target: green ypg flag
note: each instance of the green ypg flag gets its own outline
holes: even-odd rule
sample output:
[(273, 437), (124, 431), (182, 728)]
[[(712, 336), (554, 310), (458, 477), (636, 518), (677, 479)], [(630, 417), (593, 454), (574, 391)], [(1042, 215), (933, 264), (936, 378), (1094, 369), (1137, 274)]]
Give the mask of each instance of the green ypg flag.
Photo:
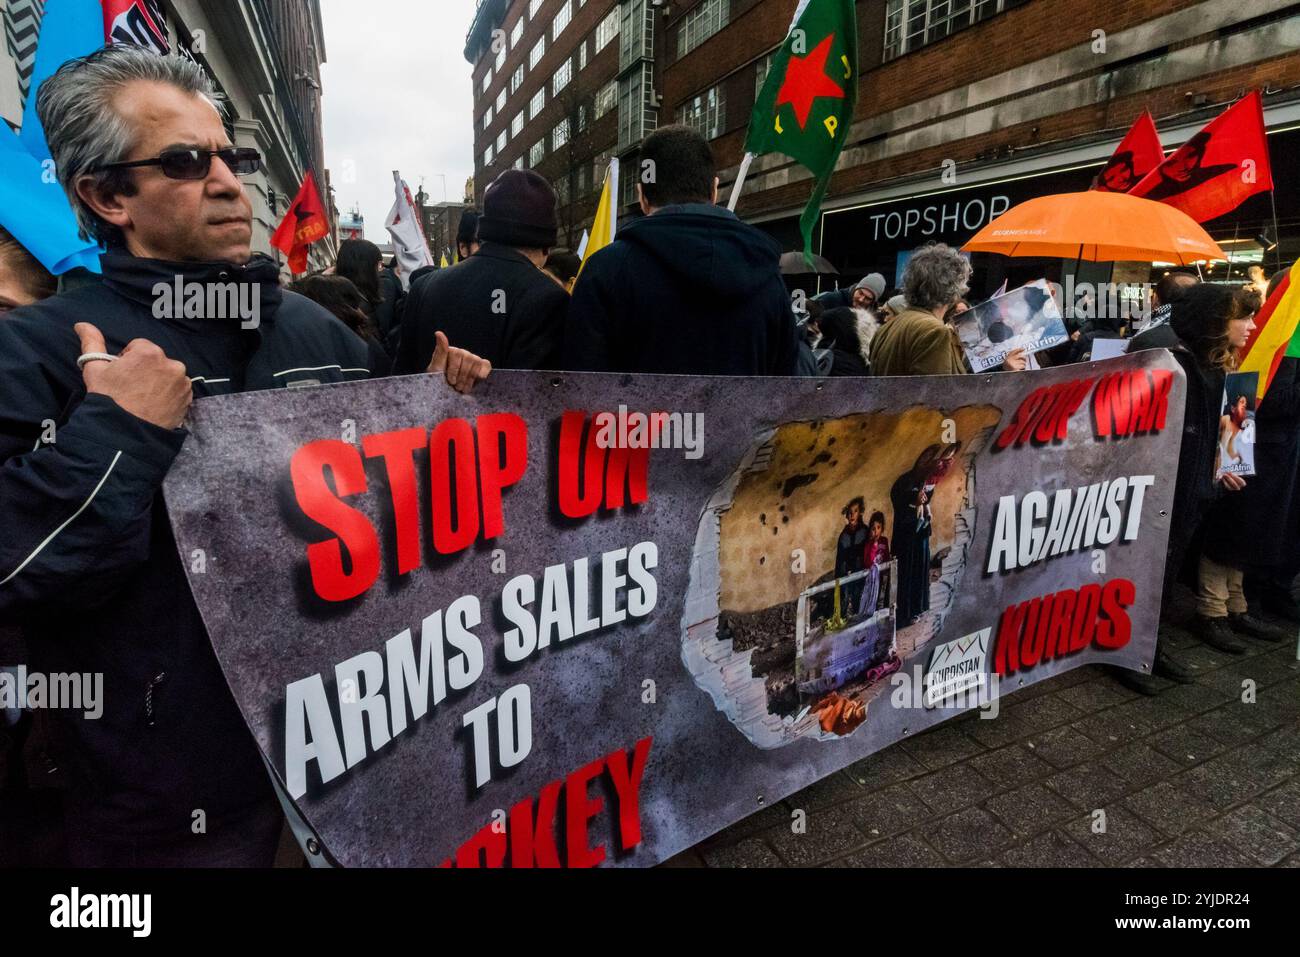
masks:
[(755, 104), (745, 148), (748, 154), (783, 153), (809, 169), (815, 176), (815, 186), (800, 223), (807, 257), (812, 256), (812, 235), (831, 176), (850, 129), (856, 103), (858, 51), (854, 0), (800, 0), (786, 41), (774, 57), (773, 64)]

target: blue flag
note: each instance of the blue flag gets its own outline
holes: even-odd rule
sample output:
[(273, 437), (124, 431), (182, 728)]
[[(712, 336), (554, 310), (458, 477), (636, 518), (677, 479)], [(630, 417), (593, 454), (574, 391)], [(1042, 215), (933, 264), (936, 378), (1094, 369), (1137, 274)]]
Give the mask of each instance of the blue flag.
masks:
[(0, 223), (53, 274), (58, 275), (80, 266), (98, 273), (100, 247), (79, 237), (76, 219), (54, 173), (45, 134), (36, 111), (36, 94), (40, 84), (68, 60), (88, 54), (103, 46), (103, 11), (100, 0), (48, 0), (41, 26), (38, 47), (20, 134), (16, 135), (0, 124)]

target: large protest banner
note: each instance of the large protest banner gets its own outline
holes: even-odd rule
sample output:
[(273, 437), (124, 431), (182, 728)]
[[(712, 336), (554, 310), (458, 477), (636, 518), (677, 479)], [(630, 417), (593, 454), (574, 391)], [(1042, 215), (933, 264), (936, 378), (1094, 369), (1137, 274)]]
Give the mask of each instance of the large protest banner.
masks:
[(1151, 665), (1184, 404), (1184, 378), (1172, 358), (1163, 350), (1041, 372), (928, 378), (776, 380), (497, 372), (469, 398), (429, 375), (206, 399), (194, 404), (191, 435), (164, 489), (190, 583), (233, 692), (269, 763), (334, 860), (345, 865), (651, 865), (846, 765), (977, 704), (1083, 664)]

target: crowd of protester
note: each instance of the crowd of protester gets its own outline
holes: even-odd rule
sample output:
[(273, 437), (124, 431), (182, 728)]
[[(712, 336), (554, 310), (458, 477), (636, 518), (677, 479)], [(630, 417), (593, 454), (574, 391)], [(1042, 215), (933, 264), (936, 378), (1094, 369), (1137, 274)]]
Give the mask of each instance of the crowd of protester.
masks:
[[(56, 282), (12, 237), (0, 231), (0, 496), (6, 533), (0, 547), (0, 622), (23, 629), (0, 632), (0, 663), (21, 658), (46, 673), (104, 673), (108, 690), (103, 718), (33, 728), (29, 716), (8, 737), (29, 750), (0, 766), (11, 784), (28, 772), (31, 743), (57, 754), (66, 779), (64, 850), (74, 864), (269, 864), (283, 819), (258, 752), (228, 690), (186, 582), (159, 489), (186, 436), (181, 425), (193, 398), (281, 387), (284, 370), (310, 369), (319, 383), (432, 372), (466, 392), (496, 368), (701, 375), (866, 377), (969, 374), (970, 366), (952, 321), (970, 306), (971, 265), (957, 250), (934, 244), (915, 251), (894, 291), (880, 273), (814, 298), (793, 295), (781, 273), (777, 241), (718, 204), (718, 179), (708, 143), (687, 126), (661, 127), (640, 148), (657, 175), (636, 188), (641, 214), (585, 261), (558, 246), (557, 200), (550, 183), (531, 170), (506, 170), (486, 189), (481, 212), (462, 217), (455, 265), (403, 275), (364, 239), (343, 242), (331, 274), (308, 276), (282, 289), (278, 264), (251, 251), (251, 207), (224, 153), (230, 145), (208, 78), (194, 63), (117, 46), (66, 66), (40, 87), (37, 103), (61, 181), (86, 236), (105, 245), (102, 281), (56, 294)], [(1186, 411), (1167, 563), (1166, 612), (1181, 593), (1195, 595), (1189, 626), (1203, 641), (1231, 655), (1293, 634), (1277, 622), (1300, 620), (1292, 596), (1300, 518), (1300, 370), (1286, 359), (1259, 414), (1258, 477), (1213, 479), (1222, 392), (1261, 305), (1260, 276), (1247, 288), (1202, 282), (1191, 272), (1175, 272), (1158, 283), (1150, 318), (1129, 349), (1169, 349), (1187, 374)], [(234, 321), (155, 320), (149, 311), (154, 286), (181, 273), (187, 281), (252, 283), (259, 292), (262, 322), (254, 336)], [(862, 534), (909, 561), (930, 562), (927, 538), (876, 513)], [(1094, 320), (1076, 327), (1068, 350), (1038, 357), (1040, 365), (1087, 359), (1096, 339), (1132, 335), (1128, 328)], [(192, 144), (199, 177), (140, 164), (180, 143)], [(1154, 675), (1185, 683), (1192, 675), (1162, 645)], [(895, 490), (910, 515), (932, 469), (918, 462), (916, 482)], [(1148, 694), (1162, 686), (1154, 677), (1118, 670), (1115, 677)], [(1014, 350), (1002, 366), (1011, 373), (1030, 366), (1025, 350)], [(196, 841), (190, 824), (195, 807), (206, 811), (205, 836)], [(924, 590), (905, 599), (915, 618), (929, 603)], [(70, 518), (52, 537), (50, 518)]]

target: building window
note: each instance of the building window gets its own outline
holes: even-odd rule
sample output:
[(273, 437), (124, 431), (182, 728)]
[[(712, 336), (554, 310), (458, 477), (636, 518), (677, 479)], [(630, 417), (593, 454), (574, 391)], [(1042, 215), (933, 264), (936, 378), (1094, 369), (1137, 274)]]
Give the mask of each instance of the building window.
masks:
[(485, 74), (482, 81), (482, 92), (486, 93), (491, 84), (493, 73), (492, 69), (490, 67)]
[(657, 6), (647, 0), (628, 0), (620, 5), (621, 24), (619, 33), (620, 37), (620, 70), (627, 70), (638, 60), (652, 60), (654, 56), (654, 34)]
[(496, 100), (495, 105), (496, 112), (499, 114), (504, 110), (507, 98), (507, 92), (504, 87), (499, 93)]
[(523, 83), (525, 76), (525, 68), (523, 64), (520, 64), (515, 71), (511, 78), (510, 85), (510, 93), (513, 95)]
[(507, 54), (507, 49), (504, 43), (497, 53), (494, 64), (495, 70), (499, 71), (503, 67)]
[(563, 5), (554, 18), (552, 24), (552, 40), (557, 39), (570, 22), (572, 15), (572, 7), (571, 0), (565, 0)]
[(524, 18), (521, 16), (516, 22), (511, 32), (510, 39), (510, 48), (513, 50), (518, 44), (522, 36), (524, 29)]
[(618, 146), (620, 152), (638, 143), (657, 128), (657, 113), (650, 100), (653, 89), (653, 76), (652, 65), (648, 62), (643, 62), (640, 69), (634, 69), (619, 79)]
[(542, 4), (543, 0), (530, 0), (529, 7), (529, 18), (531, 22), (535, 17), (537, 12)]
[(755, 94), (756, 97), (760, 94), (765, 82), (774, 62), (777, 51), (773, 51), (758, 61), (756, 65)]
[(569, 120), (566, 118), (560, 121), (553, 130), (552, 139), (552, 150), (555, 151), (566, 145), (569, 139)]
[(494, 115), (494, 108), (490, 103), (483, 115), (483, 129), (487, 130), (493, 121)]
[(522, 131), (525, 121), (523, 111), (520, 111), (514, 118), (511, 123), (511, 136), (518, 136)]
[(887, 0), (883, 59), (887, 61), (941, 39), (959, 30), (1018, 5), (1023, 0)]
[(589, 110), (586, 103), (579, 103), (577, 109), (576, 115), (577, 123), (577, 130), (579, 134), (587, 130)]
[(529, 69), (534, 69), (545, 53), (546, 39), (543, 35), (534, 46), (530, 52), (529, 59)]
[(507, 131), (503, 129), (498, 136), (496, 142), (496, 151), (499, 153), (504, 150), (508, 142), (508, 136)]
[(693, 50), (728, 23), (730, 12), (730, 0), (707, 0), (682, 18), (677, 31), (677, 57), (680, 59)]
[(525, 156), (521, 153), (517, 158), (513, 165), (513, 169), (520, 169), (520, 170), (525, 168)]
[(528, 115), (530, 121), (536, 117), (541, 112), (545, 105), (545, 86), (539, 88), (530, 101)]
[(579, 197), (586, 195), (588, 190), (587, 176), (588, 174), (588, 166), (584, 163), (577, 168), (577, 179), (576, 190)]
[(544, 158), (545, 154), (545, 139), (543, 138), (531, 147), (529, 153), (529, 166), (534, 168), (538, 166)]
[(572, 59), (566, 59), (556, 71), (553, 77), (552, 86), (554, 96), (558, 94), (569, 83), (572, 77)]
[(638, 178), (634, 175), (620, 175), (619, 180), (620, 203), (624, 206), (629, 206), (637, 203), (638, 199), (636, 190)]
[(494, 158), (494, 148), (492, 144), (489, 144), (484, 153), (484, 166), (487, 166), (491, 164)]
[(564, 176), (554, 184), (557, 198), (557, 205), (562, 206), (568, 205), (570, 193), (568, 176)]
[(588, 55), (587, 51), (588, 47), (586, 38), (579, 42), (578, 50), (579, 70), (586, 68), (588, 61)]
[(608, 43), (619, 35), (620, 27), (620, 19), (619, 10), (616, 6), (598, 25), (595, 36), (595, 50), (598, 54)]
[(715, 86), (683, 103), (678, 109), (678, 122), (692, 127), (709, 139), (715, 138), (725, 132), (725, 89), (720, 86)]
[(616, 80), (612, 80), (600, 89), (595, 96), (594, 116), (597, 121), (617, 105), (618, 87)]

